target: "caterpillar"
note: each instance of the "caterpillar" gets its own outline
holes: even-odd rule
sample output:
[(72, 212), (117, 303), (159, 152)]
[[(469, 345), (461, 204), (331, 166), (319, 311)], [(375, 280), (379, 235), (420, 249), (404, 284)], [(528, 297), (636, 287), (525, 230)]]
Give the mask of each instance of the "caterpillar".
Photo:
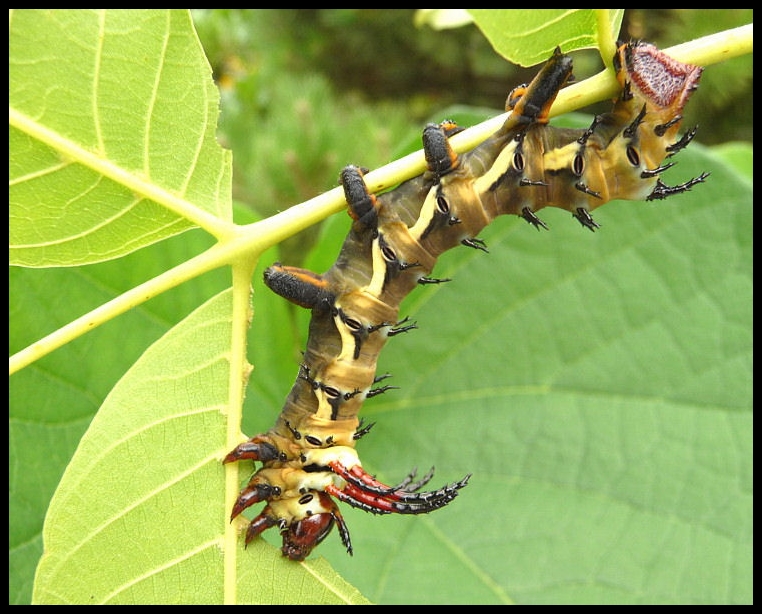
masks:
[(565, 208), (585, 229), (598, 229), (590, 211), (613, 199), (654, 200), (684, 192), (707, 178), (708, 172), (675, 186), (664, 185), (659, 175), (673, 164), (665, 161), (688, 145), (696, 133), (695, 128), (678, 138), (682, 110), (698, 84), (703, 68), (678, 62), (646, 42), (620, 43), (613, 62), (621, 89), (610, 112), (596, 116), (586, 130), (563, 129), (548, 125), (548, 112), (559, 91), (572, 78), (572, 59), (557, 49), (531, 82), (513, 89), (506, 100), (507, 120), (493, 135), (470, 152), (457, 156), (448, 139), (461, 129), (452, 121), (426, 125), (422, 135), (427, 171), (378, 196), (369, 192), (362, 177), (367, 170), (351, 165), (342, 170), (340, 179), (353, 223), (333, 266), (323, 274), (276, 263), (264, 272), (265, 285), (284, 298), (311, 311), (308, 338), (296, 379), (273, 428), (238, 445), (223, 460), (224, 464), (248, 459), (261, 463), (232, 506), (231, 521), (254, 504), (264, 502), (264, 509), (247, 524), (245, 544), (273, 526), (282, 534), (282, 555), (300, 562), (337, 526), (344, 547), (352, 554), (350, 534), (336, 501), (376, 514), (426, 514), (450, 504), (467, 484), (470, 475), (432, 491), (421, 490), (432, 478), (433, 470), (417, 480), (414, 471), (393, 487), (380, 482), (363, 469), (355, 445), (374, 425), (361, 422), (359, 414), (364, 402), (392, 388), (382, 383), (386, 376), (376, 374), (377, 359), (388, 338), (415, 329), (417, 324), (399, 316), (400, 303), (416, 286), (450, 281), (430, 276), (440, 253), (460, 245), (488, 251), (478, 233), (500, 215), (515, 214), (538, 229), (548, 227), (536, 214), (543, 207)]

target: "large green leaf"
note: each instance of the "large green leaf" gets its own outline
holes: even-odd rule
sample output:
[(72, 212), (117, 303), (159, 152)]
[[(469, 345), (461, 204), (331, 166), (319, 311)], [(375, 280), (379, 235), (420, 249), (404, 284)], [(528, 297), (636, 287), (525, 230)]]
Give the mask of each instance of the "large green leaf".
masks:
[(219, 96), (187, 11), (77, 10), (23, 10), (12, 10), (9, 19), (9, 147), (10, 263), (25, 266), (61, 266), (89, 263), (115, 258), (190, 228), (193, 222), (214, 224), (216, 219), (230, 220), (230, 153), (222, 151), (215, 138)]

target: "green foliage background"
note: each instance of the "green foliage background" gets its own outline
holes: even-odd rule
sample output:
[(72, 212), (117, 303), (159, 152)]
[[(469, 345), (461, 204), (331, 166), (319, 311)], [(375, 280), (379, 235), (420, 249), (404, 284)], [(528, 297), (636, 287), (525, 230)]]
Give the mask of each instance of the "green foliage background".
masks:
[[(223, 603), (315, 603), (752, 603), (752, 201), (750, 97), (752, 56), (707, 67), (684, 124), (700, 123), (699, 135), (667, 177), (675, 183), (709, 169), (709, 182), (664, 203), (611, 203), (595, 215), (603, 228), (591, 235), (558, 211), (542, 212), (552, 231), (539, 234), (519, 220), (500, 220), (484, 233), (491, 253), (445, 253), (435, 272), (456, 282), (414, 293), (402, 307), (423, 329), (390, 343), (379, 364), (402, 388), (368, 403), (365, 418), (378, 424), (359, 446), (364, 465), (389, 483), (399, 480), (414, 466), (434, 463), (441, 483), (474, 473), (468, 488), (450, 507), (428, 517), (380, 518), (346, 509), (356, 555), (348, 558), (334, 535), (302, 566), (281, 560), (273, 534), (227, 562), (225, 480), (219, 460), (226, 449), (227, 362), (235, 323), (230, 271), (216, 268), (155, 297), (12, 375), (9, 392), (9, 603)], [(87, 100), (92, 73), (76, 71), (77, 56), (104, 14), (17, 11), (11, 21), (11, 106), (40, 109), (36, 119), (67, 137), (109, 149), (105, 159), (126, 168), (150, 168), (156, 185), (173, 186), (202, 211), (243, 226), (335, 187), (339, 169), (349, 162), (374, 168), (418, 147), (421, 124), (452, 116), (466, 126), (499, 111), (507, 89), (533, 75), (500, 59), (475, 26), (443, 31), (415, 28), (413, 11), (318, 9), (306, 11), (197, 11), (192, 14), (200, 45), (184, 11), (110, 12), (123, 43), (104, 57), (126, 63), (116, 80), (94, 106)], [(60, 151), (41, 149), (23, 130), (10, 129), (11, 230), (41, 235), (25, 256), (46, 264), (9, 269), (9, 351), (13, 354), (92, 309), (206, 250), (215, 242), (206, 231), (176, 232), (189, 224), (119, 183), (102, 181), (96, 168), (64, 162), (45, 192), (23, 191), (31, 176), (60, 158)], [(293, 379), (308, 318), (262, 288), (261, 269), (276, 260), (323, 270), (331, 264), (348, 222), (342, 213), (264, 253), (253, 277), (254, 315), (246, 356), (255, 368), (245, 398), (242, 432), (250, 435), (269, 428)], [(625, 11), (622, 33), (664, 46), (751, 22), (751, 11)], [(156, 59), (166, 124), (148, 129), (140, 104), (146, 69), (139, 59)], [(229, 201), (230, 160), (212, 144), (217, 104), (205, 72), (207, 55), (221, 93), (218, 139), (232, 150), (232, 207)], [(63, 34), (46, 48), (27, 48), (25, 36), (50, 19)], [(60, 263), (59, 235), (92, 238), (88, 227), (110, 220), (89, 247), (73, 243)], [(575, 52), (575, 73), (580, 81), (601, 69), (596, 52)], [(79, 100), (96, 109), (109, 134), (91, 133)], [(211, 121), (203, 135), (193, 131), (204, 119)], [(95, 264), (70, 267), (79, 255)], [(40, 65), (58, 69), (31, 78)]]

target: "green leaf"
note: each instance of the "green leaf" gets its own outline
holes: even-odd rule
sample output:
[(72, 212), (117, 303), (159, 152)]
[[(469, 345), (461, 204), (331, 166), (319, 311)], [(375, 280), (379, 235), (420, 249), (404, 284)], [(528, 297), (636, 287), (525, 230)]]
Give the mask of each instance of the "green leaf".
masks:
[(740, 173), (745, 176), (748, 180), (753, 182), (753, 151), (751, 147), (748, 143), (734, 142), (730, 142), (717, 146), (713, 147), (713, 152), (724, 160)]
[[(533, 66), (546, 60), (558, 45), (567, 53), (573, 50), (598, 47), (603, 43), (612, 43), (618, 33), (624, 12), (621, 8), (616, 10), (594, 9), (468, 9), (475, 23), (490, 42), (497, 53), (514, 63), (523, 66)], [(601, 23), (605, 24), (606, 32), (600, 32)], [(608, 36), (609, 40), (601, 40), (601, 34)]]
[(196, 223), (215, 228), (217, 220), (230, 220), (230, 153), (221, 149), (215, 139), (219, 94), (211, 79), (211, 71), (186, 11), (76, 10), (11, 10), (9, 21), (9, 147), (10, 263), (25, 266), (66, 266), (109, 260), (184, 231)]
[(462, 27), (473, 22), (473, 18), (466, 9), (417, 9), (414, 18), (415, 25), (419, 27), (427, 25), (436, 30)]

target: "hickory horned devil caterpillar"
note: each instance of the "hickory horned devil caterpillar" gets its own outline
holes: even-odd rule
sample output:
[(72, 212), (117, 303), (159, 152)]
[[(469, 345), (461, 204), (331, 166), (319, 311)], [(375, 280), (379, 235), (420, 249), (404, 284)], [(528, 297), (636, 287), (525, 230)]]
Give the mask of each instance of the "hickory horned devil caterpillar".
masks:
[(557, 49), (530, 84), (513, 89), (505, 104), (511, 113), (500, 129), (475, 149), (459, 156), (451, 148), (447, 139), (460, 129), (451, 121), (426, 126), (422, 137), (428, 171), (379, 196), (368, 192), (363, 179), (364, 170), (350, 165), (340, 175), (353, 224), (334, 265), (323, 274), (276, 263), (264, 272), (265, 283), (276, 293), (312, 312), (306, 349), (294, 384), (272, 429), (238, 445), (224, 458), (225, 463), (250, 459), (261, 463), (234, 503), (231, 520), (256, 503), (265, 502), (263, 510), (247, 525), (246, 544), (272, 526), (282, 532), (282, 553), (294, 561), (302, 560), (337, 526), (344, 546), (352, 554), (349, 532), (335, 499), (374, 514), (424, 514), (448, 505), (467, 483), (470, 476), (432, 491), (419, 490), (432, 478), (432, 471), (417, 481), (412, 473), (394, 487), (381, 483), (363, 469), (354, 445), (372, 428), (357, 417), (365, 400), (388, 390), (376, 373), (377, 358), (387, 339), (416, 327), (398, 314), (400, 303), (417, 285), (446, 281), (429, 277), (440, 253), (460, 245), (487, 251), (477, 234), (499, 215), (516, 214), (537, 228), (546, 227), (535, 212), (544, 207), (564, 208), (591, 231), (598, 227), (589, 212), (613, 199), (652, 200), (683, 192), (707, 178), (707, 173), (670, 188), (658, 176), (673, 164), (663, 162), (689, 144), (696, 129), (677, 138), (682, 109), (697, 86), (703, 68), (675, 61), (648, 43), (632, 42), (619, 45), (614, 61), (620, 91), (611, 111), (595, 117), (589, 129), (575, 130), (548, 126), (548, 112), (558, 93), (571, 77), (572, 60)]

